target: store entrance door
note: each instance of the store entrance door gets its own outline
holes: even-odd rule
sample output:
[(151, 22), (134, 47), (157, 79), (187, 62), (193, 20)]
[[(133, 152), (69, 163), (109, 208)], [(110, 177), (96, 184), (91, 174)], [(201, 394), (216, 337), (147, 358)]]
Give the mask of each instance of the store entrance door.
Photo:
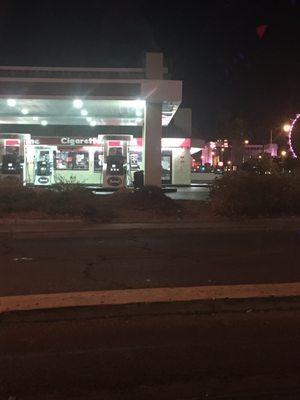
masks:
[(162, 171), (162, 184), (171, 184), (172, 182), (172, 151), (164, 151), (163, 150), (161, 159)]

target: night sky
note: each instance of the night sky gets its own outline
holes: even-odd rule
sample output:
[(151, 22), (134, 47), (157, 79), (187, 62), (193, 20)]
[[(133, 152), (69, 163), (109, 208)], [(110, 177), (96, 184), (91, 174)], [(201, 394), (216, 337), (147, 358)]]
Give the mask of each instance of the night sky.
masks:
[[(127, 67), (141, 66), (145, 51), (162, 51), (165, 55), (165, 60), (173, 78), (183, 80), (183, 105), (193, 109), (193, 136), (206, 138), (230, 137), (238, 132), (258, 143), (267, 141), (270, 129), (276, 129), (284, 122), (300, 111), (300, 0), (246, 0), (172, 1), (81, 1), (80, 5), (71, 1), (7, 1), (0, 1), (0, 64), (5, 65)], [(267, 25), (264, 35), (258, 35), (257, 27)]]

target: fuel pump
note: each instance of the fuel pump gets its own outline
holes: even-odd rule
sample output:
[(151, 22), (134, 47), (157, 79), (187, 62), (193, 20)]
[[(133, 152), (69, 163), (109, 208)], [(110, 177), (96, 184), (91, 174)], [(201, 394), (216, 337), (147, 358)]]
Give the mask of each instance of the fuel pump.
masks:
[(3, 150), (1, 151), (2, 155), (1, 172), (4, 175), (20, 175), (22, 171), (22, 158), (20, 154), (20, 147), (21, 141), (19, 136), (14, 135), (14, 138), (5, 138), (3, 141), (3, 147), (1, 146)]
[(35, 153), (35, 177), (34, 184), (40, 186), (46, 186), (50, 185), (54, 183), (53, 158), (53, 148), (49, 147), (37, 147)]
[(107, 137), (103, 137), (104, 149), (104, 154), (103, 177), (103, 187), (111, 187), (118, 188), (125, 187), (127, 183), (127, 143), (131, 137), (130, 135), (121, 135), (123, 136)]

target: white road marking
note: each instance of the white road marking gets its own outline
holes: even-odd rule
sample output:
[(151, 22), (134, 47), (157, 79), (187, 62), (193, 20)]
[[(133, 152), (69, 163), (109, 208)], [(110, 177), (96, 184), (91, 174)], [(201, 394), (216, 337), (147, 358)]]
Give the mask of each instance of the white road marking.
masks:
[(222, 299), (239, 299), (262, 298), (300, 296), (300, 282), (294, 283), (262, 284), (227, 285), (223, 286), (174, 287), (150, 288), (117, 290), (72, 292), (10, 296), (0, 297), (0, 313), (12, 311), (57, 308), (84, 306), (119, 305), (145, 303), (154, 303), (177, 302)]

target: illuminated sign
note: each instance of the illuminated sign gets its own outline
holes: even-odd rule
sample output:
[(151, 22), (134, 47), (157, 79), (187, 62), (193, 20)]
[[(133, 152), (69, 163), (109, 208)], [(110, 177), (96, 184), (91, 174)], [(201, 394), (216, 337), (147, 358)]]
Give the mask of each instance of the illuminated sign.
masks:
[(40, 137), (33, 137), (30, 142), (33, 145), (56, 145), (77, 146), (98, 146), (101, 144), (101, 140), (99, 138), (95, 137), (44, 137), (38, 136)]
[(79, 138), (62, 137), (61, 139), (60, 137), (60, 143), (64, 145), (72, 145), (70, 146), (77, 145), (100, 145), (101, 142), (100, 141), (97, 137)]
[(49, 183), (49, 178), (45, 177), (40, 177), (39, 176), (38, 181), (40, 184), (45, 184)]
[(20, 146), (20, 140), (18, 139), (5, 139), (4, 141), (4, 145), (7, 146)]

